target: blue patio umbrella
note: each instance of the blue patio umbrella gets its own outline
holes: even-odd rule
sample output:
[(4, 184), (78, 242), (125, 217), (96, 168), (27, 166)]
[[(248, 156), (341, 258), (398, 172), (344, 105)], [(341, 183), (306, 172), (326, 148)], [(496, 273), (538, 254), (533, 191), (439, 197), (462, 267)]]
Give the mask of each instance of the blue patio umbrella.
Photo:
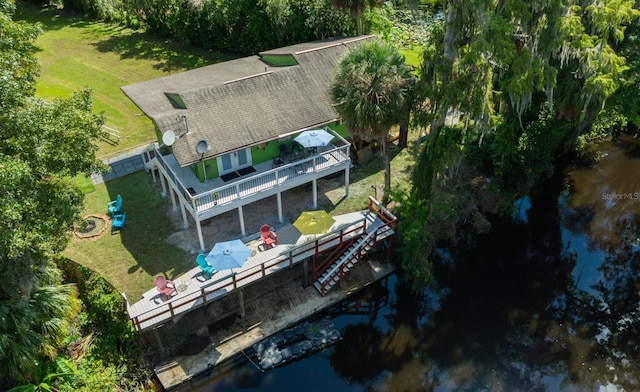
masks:
[(304, 131), (297, 136), (294, 140), (300, 144), (304, 147), (309, 148), (313, 147), (326, 146), (333, 140), (334, 136), (326, 131), (321, 129), (312, 130)]
[(209, 265), (218, 271), (228, 269), (238, 268), (242, 267), (245, 262), (252, 252), (241, 240), (232, 240), (230, 241), (216, 243), (205, 259)]

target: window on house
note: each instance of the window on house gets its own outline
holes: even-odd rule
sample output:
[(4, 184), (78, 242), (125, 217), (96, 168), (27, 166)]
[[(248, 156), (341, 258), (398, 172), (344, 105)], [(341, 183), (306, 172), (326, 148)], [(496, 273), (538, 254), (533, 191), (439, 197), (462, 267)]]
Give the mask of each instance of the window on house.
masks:
[(186, 105), (178, 93), (171, 93), (165, 92), (165, 96), (167, 97), (174, 108), (179, 109), (187, 109)]
[(271, 66), (276, 67), (288, 66), (299, 65), (295, 58), (291, 55), (262, 55), (261, 58), (264, 62)]

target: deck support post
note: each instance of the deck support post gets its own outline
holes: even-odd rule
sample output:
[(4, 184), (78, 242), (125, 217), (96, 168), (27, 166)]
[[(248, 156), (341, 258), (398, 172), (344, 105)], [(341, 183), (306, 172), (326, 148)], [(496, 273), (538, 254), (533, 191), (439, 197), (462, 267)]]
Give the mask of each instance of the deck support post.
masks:
[(245, 309), (244, 298), (243, 291), (242, 287), (238, 292), (238, 296), (240, 312), (240, 318), (245, 318), (246, 314)]
[[(154, 184), (157, 182), (155, 172), (156, 168), (153, 166), (157, 166), (157, 162), (155, 165), (149, 165), (148, 167), (148, 171), (150, 171), (152, 175), (153, 182)], [(144, 153), (146, 158), (144, 161), (145, 161), (145, 167), (146, 165), (146, 164), (151, 162), (152, 158), (150, 156), (149, 151), (147, 151)], [(156, 159), (155, 157), (152, 159)]]
[(169, 189), (172, 205), (172, 211), (177, 211), (178, 207), (176, 201), (177, 194), (175, 189), (171, 186), (170, 185)]
[(151, 150), (147, 149), (141, 154), (143, 157), (143, 162), (146, 170), (150, 172), (151, 172), (154, 185), (157, 182), (155, 174), (155, 167), (153, 166), (158, 166), (156, 162), (155, 165), (150, 164), (152, 160), (157, 158), (151, 158)]
[(239, 205), (238, 210), (240, 225), (241, 233), (242, 237), (245, 237), (246, 235), (245, 227), (244, 222), (243, 211), (243, 207)]
[(161, 183), (162, 189), (162, 196), (165, 197), (168, 195), (167, 191), (167, 187), (165, 183), (165, 181), (168, 181), (165, 177), (162, 171), (159, 171), (159, 178)]
[(195, 218), (197, 230), (198, 237), (201, 249), (201, 250), (204, 254), (205, 250), (205, 247), (202, 230), (201, 226), (201, 222), (199, 218)]
[(164, 351), (163, 346), (163, 344), (157, 328), (154, 328), (152, 331), (154, 337), (160, 351), (162, 352)]
[(281, 191), (276, 194), (277, 198), (278, 217), (279, 222), (283, 222), (282, 203)]
[(309, 284), (308, 276), (309, 274), (308, 269), (309, 271), (308, 264), (308, 258), (305, 258), (303, 261), (303, 287), (305, 287), (306, 288)]
[(348, 166), (345, 170), (345, 197), (349, 195), (349, 189), (350, 177), (349, 179), (350, 173), (350, 169)]
[(312, 185), (313, 203), (313, 208), (316, 209), (318, 208), (317, 193), (317, 180), (315, 177), (312, 181)]
[(186, 210), (184, 205), (181, 201), (180, 204), (180, 208), (183, 220), (183, 227), (184, 229), (188, 229), (190, 225), (189, 224), (188, 219), (186, 214)]

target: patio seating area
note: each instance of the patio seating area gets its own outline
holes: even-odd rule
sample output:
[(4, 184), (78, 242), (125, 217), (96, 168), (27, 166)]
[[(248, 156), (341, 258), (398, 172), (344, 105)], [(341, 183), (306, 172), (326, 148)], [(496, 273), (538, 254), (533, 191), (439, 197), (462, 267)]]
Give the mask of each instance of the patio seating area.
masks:
[[(194, 268), (183, 275), (171, 278), (176, 285), (177, 293), (167, 300), (155, 287), (146, 292), (140, 300), (130, 304), (127, 300), (127, 310), (137, 331), (149, 330), (170, 321), (179, 314), (189, 311), (230, 294), (242, 287), (284, 270), (317, 254), (334, 248), (350, 238), (361, 235), (363, 228), (367, 230), (377, 230), (380, 226), (380, 219), (375, 212), (366, 210), (332, 217), (336, 220), (328, 233), (323, 235), (304, 235), (292, 224), (288, 223), (276, 228), (278, 243), (270, 248), (263, 250), (260, 232), (241, 240), (251, 252), (241, 267), (217, 271), (210, 276), (194, 259)], [(393, 231), (387, 231), (384, 236), (392, 235)]]

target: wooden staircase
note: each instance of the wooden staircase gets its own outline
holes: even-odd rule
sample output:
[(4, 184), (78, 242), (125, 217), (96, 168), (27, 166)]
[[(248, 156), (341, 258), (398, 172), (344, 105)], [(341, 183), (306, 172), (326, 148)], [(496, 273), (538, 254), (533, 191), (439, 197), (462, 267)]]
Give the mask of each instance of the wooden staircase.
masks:
[(341, 282), (344, 276), (348, 274), (355, 266), (358, 262), (366, 257), (369, 252), (381, 242), (385, 241), (386, 237), (393, 235), (393, 230), (390, 226), (386, 225), (379, 219), (376, 219), (368, 225), (366, 234), (355, 238), (346, 246), (336, 250), (318, 265), (314, 265), (313, 278), (315, 281), (313, 285), (320, 293), (323, 296), (335, 286)]

